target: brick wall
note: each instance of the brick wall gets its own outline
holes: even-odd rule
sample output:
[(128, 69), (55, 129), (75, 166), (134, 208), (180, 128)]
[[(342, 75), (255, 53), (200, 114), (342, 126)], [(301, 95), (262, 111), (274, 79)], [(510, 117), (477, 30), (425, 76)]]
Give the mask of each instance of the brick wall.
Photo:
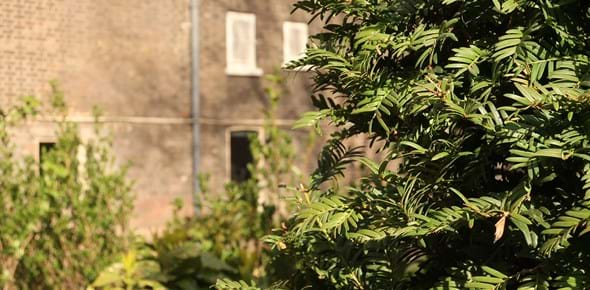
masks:
[(45, 88), (48, 80), (56, 78), (63, 70), (63, 64), (67, 63), (68, 57), (77, 57), (82, 50), (85, 42), (81, 40), (87, 25), (84, 17), (87, 13), (88, 6), (82, 1), (38, 0), (37, 1), (3, 0), (0, 4), (0, 60), (0, 95), (11, 100), (19, 96), (27, 94), (39, 94)]
[[(130, 177), (134, 180), (137, 199), (133, 226), (146, 232), (162, 226), (171, 213), (170, 202), (177, 197), (189, 202), (192, 194), (192, 134), (190, 122), (191, 104), (190, 0), (0, 0), (0, 102), (5, 104), (27, 94), (46, 95), (50, 79), (58, 81), (66, 96), (72, 117), (88, 120), (93, 106), (100, 106), (112, 121), (106, 125), (114, 134), (114, 149), (120, 163), (132, 162)], [(249, 12), (257, 15), (257, 64), (268, 74), (278, 70), (283, 59), (282, 42), (282, 25), (284, 21), (307, 22), (308, 16), (302, 13), (290, 14), (293, 0), (201, 0), (200, 42), (201, 46), (201, 109), (199, 113), (201, 135), (201, 170), (212, 175), (211, 186), (220, 189), (229, 178), (227, 133), (232, 129), (256, 129), (261, 127), (266, 102), (264, 77), (239, 77), (226, 75), (225, 18), (226, 11)], [(287, 121), (295, 119), (309, 108), (309, 74), (284, 72), (287, 82), (278, 117)], [(25, 153), (37, 153), (37, 142), (52, 139), (51, 124), (35, 122), (19, 133), (18, 147)], [(82, 132), (92, 132), (91, 123), (81, 122)], [(314, 24), (309, 32), (316, 32), (321, 28)]]
[[(190, 118), (190, 27), (189, 0), (0, 0), (0, 101), (5, 105), (24, 95), (47, 96), (50, 80), (58, 81), (66, 95), (71, 115), (77, 120), (89, 120), (93, 106), (100, 106), (109, 118), (119, 120), (106, 124), (114, 136), (114, 149), (120, 164), (133, 163), (129, 174), (135, 183), (134, 190), (138, 198), (132, 226), (147, 232), (160, 227), (171, 214), (170, 204), (174, 198), (181, 198), (189, 202), (192, 192), (192, 139)], [(47, 141), (52, 138), (51, 125), (43, 122), (33, 122), (19, 132), (18, 148), (26, 154), (36, 154), (39, 140)], [(84, 121), (81, 126), (84, 135), (92, 131), (92, 125)], [(152, 117), (154, 122), (141, 122)]]

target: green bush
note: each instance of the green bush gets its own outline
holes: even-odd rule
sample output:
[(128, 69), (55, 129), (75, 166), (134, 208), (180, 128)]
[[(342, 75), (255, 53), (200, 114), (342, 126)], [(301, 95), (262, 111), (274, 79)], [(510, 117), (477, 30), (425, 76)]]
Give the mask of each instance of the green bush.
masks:
[[(256, 198), (248, 194), (253, 192), (248, 183), (238, 185), (234, 184), (228, 185), (224, 198), (208, 198), (204, 203), (207, 207), (207, 213), (189, 218), (182, 218), (175, 213), (175, 217), (162, 232), (153, 236), (150, 241), (142, 241), (138, 236), (138, 240), (119, 261), (107, 267), (92, 284), (92, 289), (208, 289), (220, 278), (237, 279), (259, 279), (265, 270), (266, 257), (259, 238), (265, 234), (264, 228), (272, 228), (263, 221), (270, 220), (271, 209), (259, 214), (257, 210)], [(177, 214), (183, 205), (177, 203)]]
[[(325, 23), (325, 31), (315, 36), (305, 58), (292, 66), (311, 66), (316, 73), (314, 102), (318, 110), (305, 115), (297, 126), (316, 126), (324, 119), (337, 129), (320, 158), (319, 166), (309, 186), (301, 191), (298, 206), (285, 234), (266, 238), (285, 256), (291, 257), (298, 269), (286, 287), (296, 289), (590, 289), (590, 108), (590, 1), (546, 0), (301, 0), (295, 6)], [(357, 161), (372, 171), (343, 195), (321, 184), (340, 174), (344, 164)], [(344, 145), (346, 139), (359, 135), (367, 138), (386, 156), (381, 160), (372, 160)], [(221, 280), (217, 286), (222, 289), (253, 288), (252, 284)], [(389, 170), (391, 162), (401, 162), (399, 172)]]
[[(65, 121), (58, 122), (57, 141), (53, 149), (43, 152), (40, 163), (29, 157), (22, 157), (15, 153), (15, 148), (11, 140), (11, 130), (18, 130), (22, 120), (38, 112), (39, 102), (32, 98), (27, 98), (22, 106), (15, 107), (0, 113), (0, 209), (0, 266), (1, 270), (0, 285), (5, 289), (79, 289), (95, 278), (101, 268), (112, 262), (113, 256), (127, 245), (126, 227), (131, 208), (130, 184), (125, 178), (125, 169), (117, 169), (114, 165), (108, 140), (97, 128), (96, 139), (85, 142), (80, 139), (76, 125)], [(65, 112), (61, 93), (56, 90), (53, 101), (57, 113)], [(78, 158), (84, 155), (83, 162)]]

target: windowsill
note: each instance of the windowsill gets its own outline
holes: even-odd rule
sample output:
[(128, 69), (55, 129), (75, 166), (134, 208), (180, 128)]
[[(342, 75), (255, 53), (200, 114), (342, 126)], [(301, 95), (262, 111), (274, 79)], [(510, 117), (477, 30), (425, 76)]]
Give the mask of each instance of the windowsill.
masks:
[(243, 76), (254, 77), (258, 77), (263, 75), (263, 70), (260, 68), (255, 67), (251, 68), (245, 68), (227, 67), (225, 71), (227, 75), (232, 76)]

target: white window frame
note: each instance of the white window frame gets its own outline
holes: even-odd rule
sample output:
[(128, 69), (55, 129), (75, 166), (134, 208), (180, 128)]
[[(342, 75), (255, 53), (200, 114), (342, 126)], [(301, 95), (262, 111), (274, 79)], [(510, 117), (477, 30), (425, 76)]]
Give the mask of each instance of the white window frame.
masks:
[[(261, 76), (264, 72), (257, 66), (256, 31), (256, 15), (251, 13), (244, 13), (227, 11), (226, 16), (226, 74), (234, 76)], [(236, 21), (246, 21), (252, 30), (253, 39), (251, 41), (248, 45), (250, 45), (250, 54), (248, 64), (243, 64), (237, 63), (234, 58), (233, 51), (235, 51), (234, 46), (234, 38), (233, 23)]]
[[(304, 32), (306, 37), (305, 38), (305, 44), (307, 44), (309, 33), (309, 27), (307, 23), (299, 22), (293, 22), (287, 21), (283, 23), (283, 68), (292, 61), (299, 59), (305, 56), (305, 52), (302, 52), (297, 55), (291, 54), (289, 56), (288, 51), (292, 50), (290, 48), (289, 37), (293, 30), (299, 30)], [(304, 67), (298, 69), (304, 69)]]

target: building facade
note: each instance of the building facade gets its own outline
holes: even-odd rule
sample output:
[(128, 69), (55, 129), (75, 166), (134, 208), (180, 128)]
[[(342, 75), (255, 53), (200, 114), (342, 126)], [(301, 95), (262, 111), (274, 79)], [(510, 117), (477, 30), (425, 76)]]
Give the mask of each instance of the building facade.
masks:
[[(132, 224), (134, 228), (148, 233), (162, 226), (172, 213), (171, 202), (180, 197), (187, 205), (192, 203), (196, 191), (194, 181), (197, 173), (207, 172), (213, 187), (220, 187), (229, 180), (243, 178), (243, 163), (248, 160), (244, 134), (253, 131), (262, 134), (263, 110), (267, 104), (264, 75), (279, 71), (282, 63), (299, 55), (308, 35), (317, 31), (318, 27), (307, 25), (307, 14), (291, 14), (293, 1), (257, 0), (101, 0), (1, 0), (0, 5), (0, 99), (3, 106), (11, 104), (24, 95), (48, 96), (50, 81), (56, 81), (64, 92), (70, 109), (69, 120), (79, 123), (82, 136), (91, 137), (93, 130), (93, 106), (101, 107), (105, 115), (101, 120), (113, 134), (114, 149), (118, 162), (133, 164), (128, 174), (135, 184), (134, 191), (137, 196)], [(310, 77), (304, 73), (281, 71), (286, 78), (285, 94), (279, 107), (279, 123), (288, 127), (301, 113), (309, 108)], [(18, 132), (17, 145), (24, 154), (36, 155), (40, 146), (55, 139), (51, 116), (42, 116)]]
[(309, 18), (305, 13), (291, 13), (294, 1), (250, 0), (217, 0), (215, 1), (201, 1), (200, 37), (201, 41), (200, 50), (200, 129), (202, 134), (200, 171), (208, 174), (212, 185), (219, 188), (226, 182), (232, 179), (232, 171), (240, 170), (239, 160), (231, 160), (232, 140), (236, 143), (233, 151), (239, 148), (241, 132), (255, 131), (262, 135), (263, 111), (268, 104), (265, 88), (269, 85), (263, 75), (280, 73), (284, 79), (283, 94), (278, 108), (277, 123), (289, 128), (302, 112), (310, 109), (311, 103), (309, 96), (311, 83), (308, 73), (280, 70), (283, 64), (297, 57), (304, 49), (307, 42), (308, 35), (318, 31), (317, 25), (307, 25)]

